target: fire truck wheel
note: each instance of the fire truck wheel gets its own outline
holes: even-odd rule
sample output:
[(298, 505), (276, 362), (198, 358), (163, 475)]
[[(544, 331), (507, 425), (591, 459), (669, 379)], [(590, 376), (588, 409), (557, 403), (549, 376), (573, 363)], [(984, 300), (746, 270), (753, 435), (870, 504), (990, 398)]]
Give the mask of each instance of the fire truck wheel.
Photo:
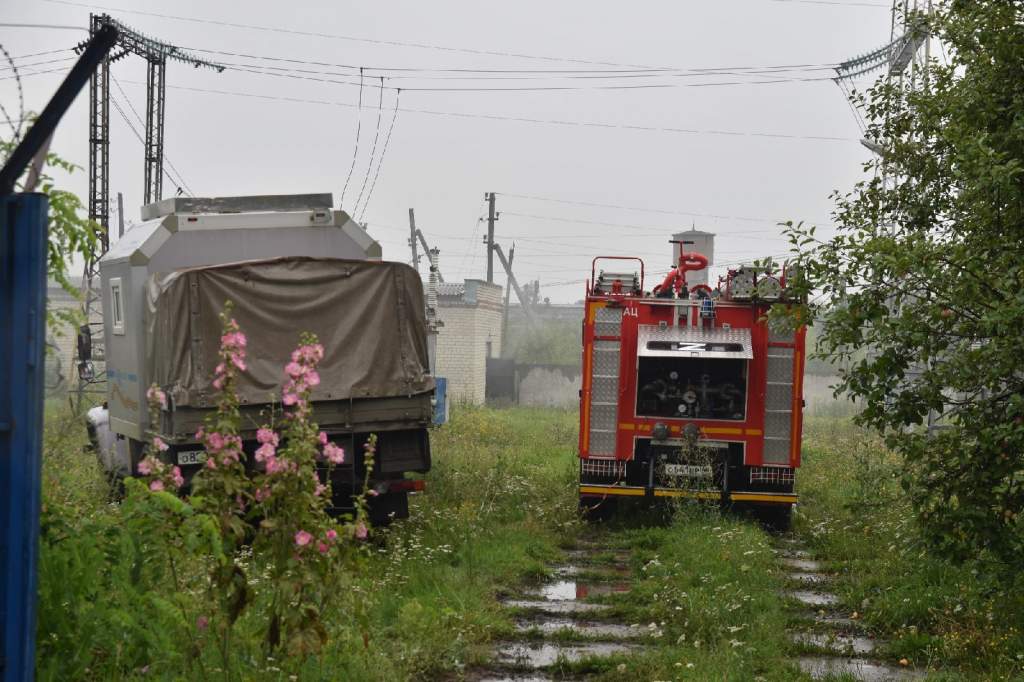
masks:
[(579, 511), (584, 520), (591, 522), (599, 522), (606, 521), (612, 518), (616, 512), (618, 499), (611, 497), (606, 497), (602, 498), (594, 497), (580, 497), (579, 502)]

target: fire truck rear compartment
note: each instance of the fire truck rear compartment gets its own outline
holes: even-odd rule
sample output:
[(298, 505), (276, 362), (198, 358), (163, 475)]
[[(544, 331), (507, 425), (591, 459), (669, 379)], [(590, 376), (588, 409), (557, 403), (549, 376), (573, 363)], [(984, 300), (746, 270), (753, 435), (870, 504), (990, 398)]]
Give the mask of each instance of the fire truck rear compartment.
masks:
[(636, 414), (641, 417), (692, 418), (744, 421), (746, 413), (747, 361), (742, 359), (705, 358), (694, 353), (695, 357), (639, 357), (638, 368)]

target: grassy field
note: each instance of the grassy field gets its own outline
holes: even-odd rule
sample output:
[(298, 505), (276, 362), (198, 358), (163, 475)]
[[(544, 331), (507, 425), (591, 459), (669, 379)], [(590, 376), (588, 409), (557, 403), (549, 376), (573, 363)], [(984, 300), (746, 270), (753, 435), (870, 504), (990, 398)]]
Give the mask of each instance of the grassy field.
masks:
[[(454, 410), (452, 422), (433, 434), (434, 465), (424, 494), (414, 497), (411, 518), (377, 534), (337, 577), (332, 599), (322, 606), (330, 640), (320, 655), (302, 659), (268, 655), (255, 635), (261, 605), (258, 601), (239, 622), (227, 650), (195, 625), (204, 613), (205, 565), (180, 566), (186, 588), (176, 594), (142, 539), (125, 523), (122, 507), (108, 502), (106, 485), (91, 455), (82, 454), (83, 430), (60, 409), (52, 410), (47, 421), (38, 670), (39, 679), (145, 679), (345, 680), (459, 679), (487, 660), (494, 642), (512, 636), (512, 613), (499, 608), (498, 599), (550, 578), (547, 567), (582, 536), (630, 552), (633, 591), (604, 598), (612, 607), (606, 616), (647, 630), (646, 647), (628, 656), (565, 665), (562, 670), (610, 680), (692, 679), (769, 680), (806, 679), (786, 661), (795, 651), (785, 635), (792, 618), (778, 594), (784, 583), (765, 532), (755, 524), (701, 506), (628, 514), (594, 529), (578, 520), (574, 487), (577, 415), (571, 411), (532, 409), (496, 410), (462, 407)], [(809, 419), (796, 532), (839, 574), (838, 589), (844, 605), (877, 634), (892, 640), (885, 657), (965, 670), (978, 679), (1006, 678), (1020, 669), (1022, 594), (1001, 586), (979, 566), (952, 566), (923, 552), (893, 476), (898, 465), (877, 443), (840, 419)], [(259, 581), (260, 557), (244, 557), (243, 563)]]
[(837, 590), (846, 610), (861, 620), (875, 635), (890, 642), (883, 651), (891, 660), (907, 659), (910, 663), (948, 669), (953, 679), (1024, 679), (1024, 584), (1018, 579), (1015, 585), (999, 578), (992, 567), (980, 562), (957, 565), (928, 552), (919, 539), (911, 509), (899, 484), (900, 460), (884, 448), (878, 437), (860, 430), (845, 419), (810, 418), (805, 425), (804, 462), (799, 485), (802, 499), (795, 529), (838, 576)]

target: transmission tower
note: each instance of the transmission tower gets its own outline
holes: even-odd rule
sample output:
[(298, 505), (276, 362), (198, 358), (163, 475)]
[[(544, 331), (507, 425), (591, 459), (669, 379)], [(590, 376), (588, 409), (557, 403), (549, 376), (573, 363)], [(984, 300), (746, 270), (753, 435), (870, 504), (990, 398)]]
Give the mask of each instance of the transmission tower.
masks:
[(162, 197), (164, 130), (164, 116), (166, 96), (165, 70), (169, 60), (222, 72), (226, 67), (197, 57), (175, 46), (147, 36), (106, 15), (90, 15), (90, 37), (106, 26), (114, 26), (119, 33), (111, 56), (103, 61), (90, 80), (89, 129), (89, 186), (88, 209), (89, 218), (99, 227), (96, 246), (86, 262), (82, 281), (83, 323), (79, 329), (76, 350), (76, 364), (79, 374), (76, 407), (80, 409), (86, 396), (104, 393), (106, 377), (103, 347), (103, 322), (98, 263), (109, 247), (110, 194), (109, 185), (110, 163), (109, 149), (110, 65), (131, 54), (141, 57), (147, 61), (147, 94), (144, 160), (144, 204), (159, 201)]
[[(843, 62), (837, 66), (834, 81), (849, 101), (851, 93), (850, 84), (856, 78), (885, 68), (885, 78), (902, 86), (908, 85), (913, 89), (927, 87), (927, 79), (931, 38), (926, 25), (921, 20), (921, 14), (930, 15), (933, 9), (932, 0), (893, 0), (891, 10), (889, 43), (872, 51)], [(880, 141), (865, 137), (860, 142), (878, 156), (883, 149)], [(865, 132), (865, 124), (859, 112), (854, 108), (854, 114), (861, 130)]]

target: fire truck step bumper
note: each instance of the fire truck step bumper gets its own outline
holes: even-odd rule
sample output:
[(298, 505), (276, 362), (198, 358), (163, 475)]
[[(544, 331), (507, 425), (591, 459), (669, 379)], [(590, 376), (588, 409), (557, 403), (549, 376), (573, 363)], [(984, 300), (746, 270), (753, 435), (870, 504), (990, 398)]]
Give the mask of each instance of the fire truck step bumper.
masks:
[[(650, 489), (638, 486), (580, 484), (579, 489), (580, 496), (587, 497), (621, 496), (628, 497), (665, 497), (672, 498), (676, 497), (709, 500), (722, 500), (722, 493), (718, 491), (695, 491), (655, 487)], [(790, 493), (777, 493), (732, 491), (726, 494), (729, 501), (734, 502), (765, 504), (795, 504), (798, 500), (798, 495)]]

